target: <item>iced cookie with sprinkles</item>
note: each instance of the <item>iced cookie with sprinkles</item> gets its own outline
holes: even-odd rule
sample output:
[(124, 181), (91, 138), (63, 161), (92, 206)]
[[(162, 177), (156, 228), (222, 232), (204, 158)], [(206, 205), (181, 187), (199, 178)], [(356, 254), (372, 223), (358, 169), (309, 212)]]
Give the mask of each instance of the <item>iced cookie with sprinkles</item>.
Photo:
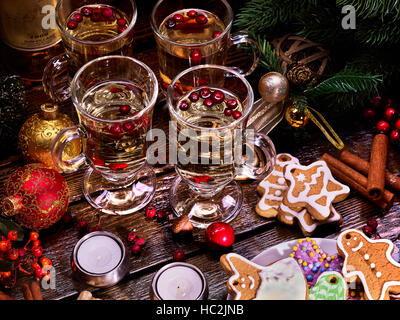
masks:
[(348, 289), (346, 281), (341, 274), (335, 271), (328, 271), (321, 274), (318, 278), (315, 285), (309, 289), (309, 300), (346, 300), (348, 293)]
[(265, 178), (260, 182), (257, 188), (257, 192), (262, 196), (260, 200), (256, 206), (256, 211), (259, 215), (267, 218), (271, 218), (275, 217), (278, 213), (278, 208), (282, 201), (284, 194), (288, 187), (287, 183), (283, 176), (283, 171), (285, 166), (289, 164), (298, 164), (299, 160), (295, 157), (291, 155), (286, 153), (276, 155), (276, 161), (274, 170)]
[(341, 272), (342, 267), (343, 263), (343, 259), (337, 255), (328, 255), (318, 246), (316, 241), (309, 238), (304, 239), (298, 239), (296, 245), (291, 249), (294, 250), (290, 253), (290, 257), (294, 258), (298, 264), (301, 268), (306, 279), (309, 285), (313, 286), (317, 281), (318, 277), (325, 271), (334, 271)]

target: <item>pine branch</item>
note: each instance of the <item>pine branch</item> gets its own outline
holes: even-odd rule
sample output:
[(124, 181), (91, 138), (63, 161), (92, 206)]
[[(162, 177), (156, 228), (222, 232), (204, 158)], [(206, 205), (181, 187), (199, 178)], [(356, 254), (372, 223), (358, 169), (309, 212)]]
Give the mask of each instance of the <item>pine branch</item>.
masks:
[(267, 69), (268, 72), (274, 71), (277, 72), (281, 72), (281, 63), (280, 59), (276, 56), (276, 51), (271, 44), (267, 41), (265, 35), (262, 39), (260, 35), (258, 35), (257, 39), (259, 44), (260, 50), (260, 65)]
[(354, 71), (346, 69), (325, 80), (313, 88), (307, 91), (307, 95), (314, 98), (324, 95), (336, 93), (347, 93), (352, 92), (356, 93), (362, 91), (377, 91), (378, 84), (382, 82), (382, 76), (380, 75), (363, 74), (355, 72)]
[(397, 20), (400, 16), (400, 7), (397, 0), (366, 0), (362, 1), (358, 0), (336, 0), (336, 6), (341, 7), (348, 5), (352, 5), (356, 9), (357, 17), (361, 18), (365, 18), (378, 17), (382, 18), (387, 15), (392, 15)]
[(360, 43), (367, 46), (375, 46), (392, 45), (400, 43), (400, 21), (389, 22), (387, 23), (383, 23), (380, 20), (376, 21), (372, 21), (370, 18), (369, 21), (365, 21), (359, 25), (355, 31), (355, 40)]

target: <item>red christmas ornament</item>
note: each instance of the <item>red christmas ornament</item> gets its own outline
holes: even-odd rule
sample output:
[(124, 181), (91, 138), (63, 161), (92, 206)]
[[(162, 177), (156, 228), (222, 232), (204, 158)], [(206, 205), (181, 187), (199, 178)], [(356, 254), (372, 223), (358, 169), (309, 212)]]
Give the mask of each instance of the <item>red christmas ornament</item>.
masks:
[(205, 236), (207, 241), (211, 248), (216, 249), (221, 249), (230, 247), (234, 242), (235, 237), (233, 228), (228, 223), (222, 222), (214, 222), (207, 227)]
[(38, 230), (48, 228), (62, 218), (67, 210), (69, 202), (69, 191), (68, 186), (63, 176), (56, 171), (42, 164), (28, 164), (16, 170), (9, 178), (6, 184), (6, 192), (7, 196), (2, 202), (3, 215), (8, 216), (14, 216), (15, 220), (23, 226), (34, 230)]

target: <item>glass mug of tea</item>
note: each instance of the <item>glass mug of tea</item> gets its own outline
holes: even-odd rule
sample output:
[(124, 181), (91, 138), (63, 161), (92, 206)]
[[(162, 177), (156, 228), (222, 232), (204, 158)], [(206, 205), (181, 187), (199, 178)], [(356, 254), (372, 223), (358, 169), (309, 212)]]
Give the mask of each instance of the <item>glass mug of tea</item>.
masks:
[[(80, 121), (79, 125), (62, 130), (53, 142), (52, 155), (54, 163), (65, 173), (77, 171), (85, 162), (89, 165), (84, 177), (83, 186), (84, 195), (91, 205), (105, 213), (122, 215), (132, 213), (144, 207), (151, 199), (155, 192), (156, 182), (154, 171), (145, 161), (147, 148), (146, 135), (152, 126), (152, 116), (158, 93), (158, 85), (157, 78), (149, 67), (143, 63), (130, 57), (118, 56), (107, 56), (93, 60), (82, 67), (76, 74), (72, 81), (71, 90), (72, 101), (76, 109)], [(69, 161), (63, 161), (62, 154), (65, 147), (73, 139), (82, 139), (83, 145), (83, 153)]]
[[(194, 225), (200, 228), (205, 228), (210, 224), (216, 221), (231, 221), (240, 210), (242, 203), (242, 193), (240, 185), (234, 180), (236, 176), (245, 176), (255, 179), (262, 178), (271, 172), (274, 166), (276, 153), (274, 145), (267, 135), (246, 129), (246, 123), (253, 106), (253, 91), (250, 85), (243, 75), (231, 68), (217, 65), (201, 65), (187, 69), (178, 75), (167, 89), (167, 102), (171, 119), (172, 133), (176, 132), (176, 136), (170, 137), (170, 145), (175, 146), (177, 155), (175, 168), (178, 175), (170, 190), (170, 199), (172, 208), (177, 216), (187, 214)], [(259, 160), (255, 161), (255, 153)]]
[(181, 1), (171, 0), (159, 0), (153, 9), (151, 16), (151, 26), (157, 43), (160, 75), (162, 82), (162, 89), (166, 89), (176, 75), (186, 69), (196, 65), (207, 64), (225, 65), (229, 47), (245, 44), (252, 49), (253, 60), (247, 71), (235, 68), (246, 76), (254, 71), (258, 63), (259, 48), (257, 43), (246, 31), (241, 31), (234, 34), (230, 33), (233, 21), (233, 10), (225, 0), (206, 0), (202, 1), (188, 0)]
[(55, 57), (50, 60), (45, 69), (43, 75), (43, 86), (46, 93), (56, 102), (62, 102), (70, 97), (70, 83), (72, 78), (78, 69), (88, 62), (99, 57), (109, 55), (119, 55), (130, 56), (132, 51), (133, 30), (137, 17), (137, 9), (134, 0), (59, 0), (55, 10), (56, 21), (57, 27), (61, 35), (63, 45), (65, 49), (65, 53)]

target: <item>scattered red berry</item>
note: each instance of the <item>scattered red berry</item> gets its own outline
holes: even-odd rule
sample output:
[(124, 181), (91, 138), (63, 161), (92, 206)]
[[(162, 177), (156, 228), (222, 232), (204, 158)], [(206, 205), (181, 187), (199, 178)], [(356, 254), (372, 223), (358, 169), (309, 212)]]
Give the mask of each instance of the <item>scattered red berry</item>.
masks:
[(34, 241), (39, 239), (39, 234), (36, 232), (31, 232), (30, 235), (30, 240), (33, 241)]
[(128, 235), (127, 241), (128, 240), (130, 242), (134, 241), (137, 236), (137, 234), (133, 231), (131, 231)]
[(394, 108), (390, 107), (386, 109), (384, 115), (386, 120), (388, 121), (392, 121), (394, 118), (396, 114), (396, 110)]
[(75, 20), (70, 20), (67, 24), (68, 29), (72, 30), (76, 28), (78, 26), (78, 22), (74, 21)]
[(13, 261), (18, 259), (19, 255), (18, 251), (15, 249), (11, 249), (8, 254), (8, 259)]
[(33, 270), (40, 269), (42, 269), (40, 265), (36, 262), (32, 262), (31, 266)]
[(40, 246), (33, 246), (31, 250), (32, 254), (36, 257), (40, 257), (41, 256), (43, 252), (43, 248)]
[(141, 252), (141, 247), (137, 244), (133, 244), (131, 248), (132, 252), (135, 254), (137, 254)]
[(147, 207), (145, 213), (147, 218), (151, 218), (151, 219), (155, 217), (157, 213), (156, 209), (152, 206), (148, 206), (150, 207)]
[(364, 229), (362, 229), (365, 234), (369, 237), (372, 235), (373, 235), (374, 231), (373, 230), (370, 226), (367, 225), (362, 228)]
[(382, 120), (378, 122), (376, 126), (377, 131), (384, 133), (387, 133), (389, 131), (390, 127), (389, 123), (383, 120)]
[(375, 118), (376, 114), (375, 110), (371, 108), (367, 108), (367, 110), (366, 108), (363, 114), (363, 117), (368, 120), (373, 120)]
[(73, 218), (72, 217), (71, 213), (69, 212), (68, 212), (64, 214), (62, 218), (63, 223), (66, 224), (70, 224)]
[(187, 14), (187, 16), (191, 18), (195, 18), (197, 16), (197, 12), (194, 10), (189, 10)]
[(145, 243), (145, 241), (143, 237), (137, 237), (134, 239), (134, 243), (140, 246), (143, 246)]
[(157, 218), (163, 220), (161, 219), (165, 219), (168, 215), (167, 211), (163, 210), (165, 209), (160, 209), (157, 213)]
[(72, 16), (71, 20), (78, 22), (80, 22), (84, 19), (83, 18), (82, 14), (78, 13), (76, 13)]
[(40, 240), (36, 240), (32, 242), (33, 246), (40, 246), (41, 245), (41, 241)]
[(201, 50), (195, 49), (193, 49), (190, 54), (190, 59), (192, 64), (200, 64), (202, 59), (202, 55), (200, 51)]
[(197, 102), (199, 99), (199, 94), (196, 92), (192, 92), (189, 96), (190, 101), (193, 102)]
[(178, 261), (183, 261), (185, 258), (185, 254), (183, 250), (179, 250), (173, 253), (173, 260)]
[(12, 230), (8, 232), (7, 236), (8, 240), (13, 241), (17, 240), (18, 236), (18, 232), (16, 230)]
[(26, 253), (26, 249), (22, 248), (19, 248), (18, 250), (18, 254), (20, 257), (24, 257)]
[(392, 143), (395, 143), (399, 141), (400, 139), (400, 135), (399, 130), (392, 130), (390, 133), (389, 138)]
[(196, 18), (196, 22), (200, 24), (206, 24), (208, 22), (208, 18), (204, 15), (198, 15)]
[(380, 96), (376, 96), (372, 98), (371, 104), (375, 107), (379, 107), (381, 105), (382, 97)]
[(42, 279), (45, 275), (45, 274), (42, 269), (43, 268), (36, 268), (38, 269), (34, 269), (35, 277), (39, 279)]
[(7, 271), (5, 272), (1, 272), (2, 277), (5, 278), (9, 278), (11, 275), (11, 271)]
[(374, 231), (376, 231), (378, 224), (377, 220), (373, 218), (372, 218), (367, 221), (367, 225), (371, 227)]
[(77, 231), (84, 232), (87, 230), (88, 226), (87, 222), (84, 220), (82, 220), (77, 222), (76, 227)]

